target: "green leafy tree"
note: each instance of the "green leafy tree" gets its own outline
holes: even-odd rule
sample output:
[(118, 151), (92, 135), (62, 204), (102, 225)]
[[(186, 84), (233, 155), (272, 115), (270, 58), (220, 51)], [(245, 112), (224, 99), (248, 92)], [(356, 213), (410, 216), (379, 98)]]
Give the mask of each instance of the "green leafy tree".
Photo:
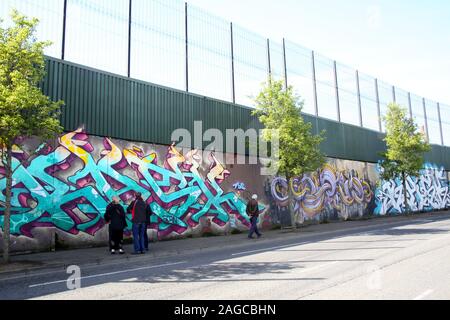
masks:
[(21, 164), (13, 163), (13, 153), (15, 149), (22, 150), (26, 138), (35, 137), (39, 140), (44, 140), (52, 138), (63, 130), (58, 119), (63, 101), (53, 102), (40, 91), (39, 85), (45, 74), (45, 60), (43, 52), (44, 48), (51, 44), (50, 42), (38, 42), (35, 36), (35, 28), (38, 23), (38, 19), (30, 19), (13, 10), (11, 14), (12, 26), (7, 28), (3, 28), (0, 20), (0, 142), (1, 164), (6, 182), (5, 201), (0, 203), (3, 213), (3, 231), (3, 254), (5, 263), (9, 262), (11, 201), (13, 182), (13, 174)]
[(380, 162), (382, 168), (381, 176), (383, 180), (401, 179), (403, 185), (404, 203), (405, 211), (409, 213), (408, 196), (406, 185), (407, 176), (418, 176), (423, 167), (424, 159), (424, 153), (429, 152), (431, 148), (424, 135), (418, 128), (413, 119), (409, 117), (406, 109), (395, 103), (388, 104), (387, 115), (383, 118), (386, 128), (386, 135), (384, 139), (387, 145), (387, 151), (382, 154), (385, 159)]
[[(255, 100), (256, 106), (253, 114), (259, 117), (260, 122), (265, 126), (262, 132), (262, 139), (267, 142), (271, 142), (277, 135), (279, 145), (278, 154), (274, 157), (278, 159), (278, 172), (286, 177), (288, 184), (289, 199), (292, 200), (292, 182), (293, 178), (315, 171), (322, 167), (325, 162), (325, 157), (321, 152), (319, 148), (320, 143), (324, 140), (325, 130), (318, 135), (312, 134), (312, 123), (305, 122), (301, 113), (304, 103), (299, 96), (294, 93), (292, 85), (285, 89), (283, 80), (275, 81), (270, 77), (264, 85)], [(288, 209), (292, 208), (291, 202)]]

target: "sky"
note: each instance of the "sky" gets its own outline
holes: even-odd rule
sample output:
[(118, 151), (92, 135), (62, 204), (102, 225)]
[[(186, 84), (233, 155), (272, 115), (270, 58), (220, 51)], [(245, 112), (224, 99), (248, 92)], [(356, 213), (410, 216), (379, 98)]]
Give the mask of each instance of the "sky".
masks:
[(188, 0), (189, 3), (271, 39), (280, 39), (284, 38), (314, 50), (337, 61), (355, 68), (365, 73), (383, 80), (405, 90), (448, 105), (450, 104), (450, 1), (444, 0), (276, 0)]

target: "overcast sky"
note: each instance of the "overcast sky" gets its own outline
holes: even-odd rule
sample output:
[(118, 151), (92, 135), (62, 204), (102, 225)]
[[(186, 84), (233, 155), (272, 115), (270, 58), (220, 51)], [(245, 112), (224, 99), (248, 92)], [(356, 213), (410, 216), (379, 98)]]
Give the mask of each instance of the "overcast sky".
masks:
[(444, 0), (276, 0), (187, 0), (192, 4), (272, 39), (286, 38), (385, 81), (403, 89), (442, 103), (450, 104), (450, 1)]

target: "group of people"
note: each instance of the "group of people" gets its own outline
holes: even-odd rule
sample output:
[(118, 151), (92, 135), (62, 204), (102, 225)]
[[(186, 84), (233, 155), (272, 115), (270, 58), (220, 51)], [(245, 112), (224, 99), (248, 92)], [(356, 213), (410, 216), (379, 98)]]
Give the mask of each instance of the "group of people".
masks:
[[(143, 254), (149, 250), (149, 243), (147, 229), (150, 223), (150, 217), (152, 213), (151, 207), (143, 200), (141, 193), (136, 193), (134, 200), (129, 205), (127, 208), (127, 214), (131, 213), (132, 221), (132, 227), (134, 251), (133, 254)], [(109, 246), (111, 254), (114, 254), (118, 251), (120, 255), (125, 253), (123, 249), (123, 234), (124, 230), (127, 226), (126, 219), (126, 213), (118, 197), (113, 197), (112, 202), (107, 206), (104, 218), (109, 227)]]
[[(127, 226), (126, 217), (126, 213), (131, 214), (132, 222), (132, 229), (134, 250), (133, 254), (143, 254), (149, 250), (149, 243), (147, 229), (150, 224), (150, 217), (152, 213), (151, 207), (143, 199), (141, 193), (136, 193), (133, 201), (129, 204), (125, 213), (124, 207), (120, 203), (119, 197), (113, 197), (111, 203), (107, 206), (104, 218), (109, 227), (109, 247), (111, 254), (119, 253), (124, 255), (123, 244), (123, 235), (124, 231)], [(252, 239), (255, 232), (259, 239), (262, 235), (259, 231), (257, 225), (258, 217), (260, 213), (257, 195), (253, 195), (246, 208), (246, 214), (250, 217), (251, 227), (248, 235), (248, 239)]]

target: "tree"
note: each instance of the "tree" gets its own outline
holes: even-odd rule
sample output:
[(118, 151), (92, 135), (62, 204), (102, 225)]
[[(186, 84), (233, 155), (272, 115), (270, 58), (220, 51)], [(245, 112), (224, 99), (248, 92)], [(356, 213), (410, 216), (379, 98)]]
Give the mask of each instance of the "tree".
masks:
[(30, 19), (13, 10), (11, 14), (12, 26), (8, 28), (3, 28), (0, 21), (0, 153), (2, 170), (6, 179), (5, 201), (0, 203), (4, 209), (3, 224), (3, 254), (5, 263), (9, 262), (11, 201), (13, 184), (13, 174), (21, 164), (13, 164), (13, 155), (14, 149), (23, 150), (26, 138), (35, 137), (39, 140), (46, 140), (52, 138), (63, 130), (58, 119), (63, 101), (53, 102), (40, 91), (39, 85), (45, 74), (45, 58), (43, 52), (44, 48), (51, 44), (50, 42), (38, 42), (35, 37), (35, 28), (38, 23), (38, 19)]
[(386, 135), (384, 139), (387, 145), (387, 151), (382, 154), (385, 159), (381, 161), (381, 176), (383, 180), (401, 179), (403, 184), (404, 203), (405, 211), (409, 212), (407, 187), (406, 182), (407, 176), (418, 176), (423, 167), (424, 159), (424, 153), (430, 151), (430, 146), (426, 140), (425, 136), (418, 128), (413, 119), (407, 116), (407, 110), (399, 105), (394, 103), (388, 105), (387, 113), (383, 120), (384, 120), (386, 128)]
[[(304, 103), (293, 91), (293, 87), (289, 86), (284, 90), (284, 80), (275, 81), (270, 76), (268, 81), (264, 84), (261, 91), (255, 100), (256, 104), (256, 108), (253, 114), (258, 116), (260, 121), (264, 126), (262, 133), (262, 139), (267, 142), (271, 142), (274, 137), (274, 129), (278, 136), (279, 142), (279, 150), (276, 156), (278, 159), (278, 172), (285, 176), (288, 183), (289, 202), (292, 200), (292, 179), (310, 172), (313, 172), (322, 167), (325, 161), (325, 156), (320, 152), (319, 145), (324, 139), (325, 132), (323, 131), (318, 135), (312, 135), (312, 124), (304, 121), (301, 113)], [(293, 206), (290, 202), (289, 209)]]

